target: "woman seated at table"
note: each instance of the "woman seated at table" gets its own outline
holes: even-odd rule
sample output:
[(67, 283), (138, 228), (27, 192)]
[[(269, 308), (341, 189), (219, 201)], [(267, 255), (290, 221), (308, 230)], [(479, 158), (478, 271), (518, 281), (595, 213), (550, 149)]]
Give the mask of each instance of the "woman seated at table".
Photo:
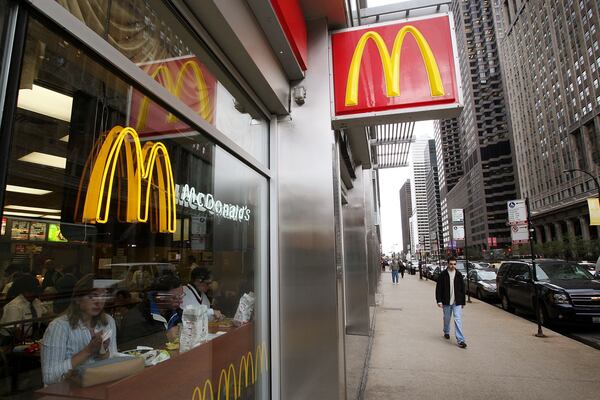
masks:
[[(93, 275), (89, 274), (78, 281), (74, 288), (71, 302), (65, 313), (52, 321), (43, 336), (41, 359), (43, 381), (46, 386), (63, 380), (66, 374), (73, 369), (81, 365), (91, 363), (98, 359), (102, 359), (117, 353), (116, 330), (114, 319), (104, 311), (104, 305), (108, 294), (106, 289), (94, 287)], [(103, 336), (110, 336), (103, 342)]]
[(206, 305), (209, 309), (208, 314), (210, 319), (222, 319), (223, 317), (222, 313), (218, 310), (212, 309), (210, 300), (207, 295), (210, 288), (210, 284), (212, 283), (211, 274), (207, 268), (201, 267), (196, 267), (191, 272), (190, 279), (190, 283), (184, 286), (184, 296), (182, 309), (184, 309), (189, 305)]
[(123, 349), (129, 349), (139, 345), (144, 345), (156, 348), (160, 347), (167, 341), (172, 341), (180, 335), (178, 325), (181, 321), (182, 310), (181, 306), (184, 295), (180, 280), (172, 274), (164, 274), (153, 281), (142, 302), (136, 307), (128, 311), (122, 322), (119, 334), (119, 341)]
[[(41, 317), (49, 311), (38, 298), (40, 290), (38, 282), (32, 275), (26, 274), (20, 274), (14, 281), (8, 292), (9, 303), (5, 306), (0, 320), (0, 324), (6, 324), (15, 322), (15, 325), (7, 326), (0, 330), (0, 341), (4, 344), (14, 344), (17, 342), (34, 337), (38, 334), (39, 321), (34, 321)], [(20, 322), (29, 320), (28, 322)]]

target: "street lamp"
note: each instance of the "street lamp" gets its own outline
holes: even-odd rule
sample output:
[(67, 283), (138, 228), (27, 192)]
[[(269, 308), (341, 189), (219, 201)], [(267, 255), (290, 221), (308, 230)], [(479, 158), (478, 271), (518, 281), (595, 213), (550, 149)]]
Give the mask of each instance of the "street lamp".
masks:
[(570, 169), (566, 170), (563, 170), (563, 173), (571, 173), (576, 171), (581, 172), (588, 175), (589, 176), (593, 179), (596, 185), (596, 187), (598, 191), (598, 197), (600, 200), (600, 184), (596, 176), (595, 176), (591, 173), (588, 171), (580, 169)]

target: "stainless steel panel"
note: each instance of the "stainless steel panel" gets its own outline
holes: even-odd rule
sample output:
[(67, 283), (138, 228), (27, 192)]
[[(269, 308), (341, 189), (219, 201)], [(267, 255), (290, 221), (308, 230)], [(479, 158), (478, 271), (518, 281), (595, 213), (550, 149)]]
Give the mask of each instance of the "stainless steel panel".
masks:
[(328, 69), (328, 41), (327, 24), (324, 19), (310, 22), (308, 29), (308, 44), (311, 67), (301, 84), (307, 89), (306, 103), (302, 106), (292, 105), (291, 117), (282, 118), (278, 123), (279, 157), (278, 185), (279, 195), (279, 263), (280, 288), (279, 295), (280, 307), (281, 399), (322, 399), (333, 400), (343, 398), (344, 392), (339, 379), (340, 363), (339, 358), (338, 315), (336, 285), (333, 173), (332, 147), (334, 143), (334, 135), (331, 129), (329, 110)]
[(367, 246), (365, 225), (366, 219), (365, 214), (366, 210), (363, 166), (357, 166), (356, 171), (356, 177), (353, 188), (347, 192), (347, 203), (342, 210), (344, 230), (344, 264), (346, 313), (346, 333), (350, 334), (369, 335), (369, 327), (368, 287), (367, 264)]
[(377, 235), (375, 228), (375, 192), (374, 190), (375, 186), (373, 170), (363, 170), (365, 202), (365, 234), (367, 250), (366, 258), (368, 286), (368, 306), (375, 306), (375, 294), (377, 287), (378, 274), (379, 268), (377, 267), (379, 255), (379, 249)]

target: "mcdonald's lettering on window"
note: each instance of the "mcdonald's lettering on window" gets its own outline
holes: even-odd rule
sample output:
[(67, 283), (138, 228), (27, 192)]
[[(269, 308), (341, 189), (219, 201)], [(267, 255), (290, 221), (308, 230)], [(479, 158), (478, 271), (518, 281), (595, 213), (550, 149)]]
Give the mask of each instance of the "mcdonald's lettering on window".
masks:
[(455, 41), (451, 14), (446, 13), (433, 16), (409, 19), (398, 22), (366, 26), (333, 32), (331, 36), (331, 57), (333, 101), (333, 120), (387, 116), (393, 119), (396, 114), (399, 122), (403, 119), (428, 119), (449, 117), (458, 113), (462, 102)]
[[(140, 66), (154, 79), (201, 117), (213, 125), (215, 118), (215, 107), (216, 79), (196, 57), (182, 57), (163, 60)], [(132, 90), (129, 114), (129, 125), (135, 128), (141, 137), (178, 133), (189, 129), (187, 125), (163, 109), (157, 106), (146, 96), (136, 90)]]

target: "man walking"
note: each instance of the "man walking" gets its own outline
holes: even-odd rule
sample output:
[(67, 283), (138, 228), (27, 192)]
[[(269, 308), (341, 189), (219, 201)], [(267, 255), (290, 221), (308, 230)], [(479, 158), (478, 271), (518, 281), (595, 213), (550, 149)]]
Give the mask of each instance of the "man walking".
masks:
[(404, 275), (406, 268), (402, 260), (399, 260), (399, 269), (401, 276), (402, 280), (404, 277)]
[(399, 260), (395, 257), (392, 261), (391, 265), (392, 275), (392, 280), (393, 284), (397, 285), (398, 283), (399, 264)]
[(453, 315), (454, 317), (456, 339), (459, 347), (466, 348), (467, 346), (462, 330), (462, 310), (465, 304), (465, 288), (463, 276), (460, 272), (456, 270), (457, 260), (453, 256), (448, 259), (448, 266), (446, 270), (441, 273), (436, 285), (436, 299), (438, 307), (443, 308), (443, 330), (445, 339), (450, 339), (450, 320)]

